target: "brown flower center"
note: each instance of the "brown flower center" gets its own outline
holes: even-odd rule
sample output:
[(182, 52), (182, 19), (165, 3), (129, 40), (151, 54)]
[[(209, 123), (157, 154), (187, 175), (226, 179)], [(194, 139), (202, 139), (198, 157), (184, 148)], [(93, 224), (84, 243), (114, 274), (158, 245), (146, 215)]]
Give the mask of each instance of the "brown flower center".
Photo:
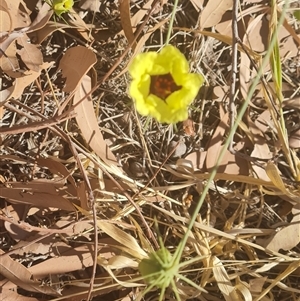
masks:
[(174, 92), (180, 90), (182, 86), (177, 86), (173, 79), (173, 78), (169, 72), (168, 74), (151, 76), (150, 93), (160, 98), (165, 101), (168, 96)]

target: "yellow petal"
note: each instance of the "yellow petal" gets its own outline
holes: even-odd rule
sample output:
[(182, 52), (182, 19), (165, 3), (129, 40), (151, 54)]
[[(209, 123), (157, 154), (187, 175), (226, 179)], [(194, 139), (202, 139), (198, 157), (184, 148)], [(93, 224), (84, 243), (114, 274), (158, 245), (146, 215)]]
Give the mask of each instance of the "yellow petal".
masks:
[[(168, 45), (162, 49), (160, 53), (153, 52), (143, 53), (136, 56), (129, 68), (129, 73), (133, 79), (130, 85), (129, 93), (134, 100), (137, 111), (144, 116), (148, 115), (155, 118), (162, 123), (174, 123), (188, 119), (188, 107), (192, 102), (196, 96), (200, 87), (203, 83), (203, 77), (198, 74), (193, 74), (189, 73), (189, 68), (188, 63), (184, 55), (175, 47)], [(164, 100), (155, 95), (150, 94), (151, 76), (158, 75), (164, 75), (170, 73), (177, 86), (182, 88), (172, 93)]]

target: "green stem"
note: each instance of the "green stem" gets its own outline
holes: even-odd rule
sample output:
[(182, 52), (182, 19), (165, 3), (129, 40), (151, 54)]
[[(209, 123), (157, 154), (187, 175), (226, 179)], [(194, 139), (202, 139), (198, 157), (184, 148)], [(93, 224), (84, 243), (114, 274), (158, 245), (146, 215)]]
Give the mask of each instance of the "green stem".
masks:
[(178, 0), (174, 0), (174, 5), (171, 17), (169, 26), (167, 35), (165, 45), (168, 45), (170, 40), (172, 30), (176, 12), (178, 4)]
[[(190, 221), (185, 234), (182, 238), (174, 256), (175, 260), (179, 263), (186, 243), (189, 236), (189, 233), (191, 230), (207, 194), (209, 190), (210, 183), (214, 180), (216, 174), (219, 166), (237, 129), (239, 125), (251, 99), (255, 91), (260, 79), (263, 74), (263, 70), (268, 63), (273, 49), (275, 45), (277, 40), (277, 36), (273, 35), (269, 45), (269, 48), (266, 54), (258, 71), (258, 73), (250, 87), (249, 92), (243, 104), (238, 113), (234, 124), (223, 146), (215, 166), (211, 172), (210, 177), (208, 178), (206, 186), (204, 188)], [(286, 0), (283, 8), (282, 13), (278, 22), (278, 28), (282, 25), (285, 17), (289, 1)]]

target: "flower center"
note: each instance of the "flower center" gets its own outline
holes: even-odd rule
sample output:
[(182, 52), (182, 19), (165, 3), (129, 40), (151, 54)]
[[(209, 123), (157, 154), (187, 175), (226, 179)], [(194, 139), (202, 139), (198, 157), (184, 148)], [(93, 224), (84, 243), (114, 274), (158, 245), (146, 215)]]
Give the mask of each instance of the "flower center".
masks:
[(183, 87), (177, 86), (173, 79), (172, 75), (169, 72), (168, 74), (151, 76), (150, 93), (160, 98), (165, 101), (168, 96), (174, 92), (179, 90)]

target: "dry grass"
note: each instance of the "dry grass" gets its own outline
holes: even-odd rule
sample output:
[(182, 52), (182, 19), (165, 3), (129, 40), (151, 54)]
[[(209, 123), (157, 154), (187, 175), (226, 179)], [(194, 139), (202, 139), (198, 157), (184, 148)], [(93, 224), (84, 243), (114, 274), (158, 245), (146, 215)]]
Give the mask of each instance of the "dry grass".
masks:
[[(277, 3), (274, 10), (266, 1), (241, 1), (236, 21), (240, 40), (236, 64), (232, 67), (231, 8), (215, 7), (214, 1), (180, 1), (170, 44), (180, 49), (189, 60), (192, 71), (204, 74), (206, 81), (190, 109), (190, 119), (175, 126), (165, 125), (138, 115), (127, 92), (130, 81), (127, 68), (134, 55), (142, 51), (157, 50), (163, 45), (173, 4), (169, 2), (130, 2), (130, 16), (125, 2), (120, 7), (118, 2), (100, 2), (95, 12), (82, 8), (93, 1), (76, 2), (73, 11), (64, 15), (66, 21), (49, 19), (52, 13), (47, 6), (25, 0), (11, 4), (2, 0), (0, 17), (3, 35), (0, 46), (1, 97), (0, 202), (0, 264), (2, 299), (10, 300), (86, 300), (89, 293), (96, 300), (159, 300), (160, 289), (153, 289), (144, 296), (145, 286), (138, 270), (138, 262), (159, 247), (158, 236), (170, 252), (174, 253), (186, 231), (196, 206), (231, 128), (230, 108), (240, 109), (248, 95), (253, 80), (268, 49), (268, 35), (276, 30), (275, 10), (281, 11), (283, 3)], [(299, 23), (292, 13), (300, 6), (297, 1), (290, 1), (286, 22), (279, 30), (279, 51), (273, 58), (283, 68), (276, 73), (268, 64), (265, 68), (231, 144), (234, 150), (226, 152), (188, 238), (180, 261), (187, 263), (179, 273), (197, 284), (197, 289), (178, 279), (176, 284), (181, 300), (234, 300), (293, 301), (300, 300), (300, 132)], [(233, 95), (230, 90), (233, 67), (237, 67), (237, 79)], [(169, 287), (162, 300), (174, 300), (174, 290)], [(33, 28), (32, 22), (37, 16), (42, 21)], [(141, 31), (134, 41), (131, 34)], [(155, 3), (155, 10), (147, 10)], [(19, 29), (28, 26), (25, 33)]]

